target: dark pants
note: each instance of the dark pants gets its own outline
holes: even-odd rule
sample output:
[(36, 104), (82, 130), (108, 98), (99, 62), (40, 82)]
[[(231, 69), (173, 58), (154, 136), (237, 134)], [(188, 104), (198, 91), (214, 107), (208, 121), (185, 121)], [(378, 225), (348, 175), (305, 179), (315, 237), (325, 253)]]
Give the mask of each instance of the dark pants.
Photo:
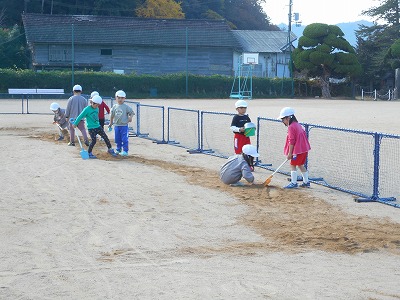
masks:
[(99, 120), (100, 126), (104, 129), (105, 122), (105, 118), (100, 118)]
[(107, 135), (104, 131), (102, 127), (97, 127), (99, 128), (89, 129), (88, 130), (91, 138), (91, 142), (88, 149), (88, 152), (91, 153), (97, 141), (96, 140), (96, 136), (99, 135), (103, 138), (108, 148), (109, 149), (113, 148), (112, 147)]

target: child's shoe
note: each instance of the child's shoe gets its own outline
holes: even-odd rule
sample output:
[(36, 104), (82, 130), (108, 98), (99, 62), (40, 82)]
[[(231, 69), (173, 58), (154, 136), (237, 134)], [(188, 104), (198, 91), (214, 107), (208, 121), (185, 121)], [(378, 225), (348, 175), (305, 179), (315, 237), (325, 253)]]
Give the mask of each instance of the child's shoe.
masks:
[(64, 140), (64, 136), (59, 136), (59, 139), (58, 137), (57, 141), (61, 141)]
[(128, 152), (124, 151), (123, 151), (119, 153), (119, 155), (124, 156), (128, 156)]
[(283, 188), (288, 189), (298, 188), (298, 184), (296, 183), (292, 183), (292, 182)]
[(120, 154), (121, 150), (116, 149), (115, 152), (117, 155)]
[(310, 188), (310, 182), (304, 183), (304, 182), (299, 186), (302, 188)]
[(245, 184), (243, 182), (239, 181), (238, 182), (230, 184), (230, 186), (237, 187), (244, 186)]
[(115, 152), (111, 147), (109, 150), (108, 148), (108, 153), (112, 155), (114, 157), (115, 157), (119, 154), (115, 153)]
[(75, 143), (74, 142), (70, 142), (69, 141), (68, 146), (75, 146)]
[(89, 154), (89, 159), (97, 159), (97, 158), (94, 154), (90, 153)]
[(87, 140), (85, 140), (84, 143), (86, 146), (89, 146), (89, 141)]

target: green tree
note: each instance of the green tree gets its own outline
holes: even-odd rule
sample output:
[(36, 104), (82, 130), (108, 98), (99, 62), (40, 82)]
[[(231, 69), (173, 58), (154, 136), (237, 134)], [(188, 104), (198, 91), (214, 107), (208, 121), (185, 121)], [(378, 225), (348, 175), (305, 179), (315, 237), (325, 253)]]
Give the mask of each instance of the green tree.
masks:
[(388, 60), (389, 60), (392, 67), (392, 69), (400, 68), (400, 39), (397, 39), (390, 47), (387, 53), (386, 58)]
[(395, 41), (400, 38), (399, 13), (399, 0), (381, 0), (380, 5), (371, 8), (362, 12), (362, 14), (375, 18), (374, 26), (360, 26), (356, 33), (357, 40), (358, 40), (356, 49), (359, 60), (365, 72), (360, 80), (360, 85), (369, 86), (369, 89), (380, 88), (381, 77), (382, 78), (393, 72), (393, 67), (387, 55), (388, 50)]
[(184, 19), (185, 16), (179, 3), (172, 0), (146, 0), (143, 5), (136, 9), (136, 15), (140, 17), (149, 18), (157, 18), (178, 19)]
[(25, 41), (24, 34), (20, 32), (20, 28), (17, 24), (13, 28), (9, 29), (0, 29), (0, 68), (17, 68), (24, 69), (29, 67), (29, 60), (25, 46)]
[(305, 27), (303, 34), (299, 39), (298, 44), (298, 48), (294, 49), (292, 56), (294, 65), (297, 70), (304, 72), (309, 76), (317, 78), (321, 91), (322, 97), (327, 98), (331, 98), (330, 87), (330, 78), (335, 77), (352, 77), (361, 73), (361, 66), (358, 61), (354, 49), (344, 37), (342, 30), (337, 25), (329, 25), (321, 23), (314, 23)]

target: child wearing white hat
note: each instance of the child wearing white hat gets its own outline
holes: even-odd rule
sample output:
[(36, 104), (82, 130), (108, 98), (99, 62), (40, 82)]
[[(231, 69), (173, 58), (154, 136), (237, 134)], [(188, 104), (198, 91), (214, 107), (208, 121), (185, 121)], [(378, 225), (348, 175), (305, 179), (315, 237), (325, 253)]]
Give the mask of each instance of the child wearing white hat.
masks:
[(108, 149), (108, 153), (115, 157), (116, 155), (112, 147), (107, 135), (104, 131), (99, 122), (98, 113), (98, 106), (102, 103), (102, 99), (99, 95), (95, 95), (90, 101), (90, 105), (85, 108), (75, 120), (71, 120), (75, 129), (81, 121), (85, 118), (87, 122), (88, 131), (91, 137), (91, 142), (89, 145), (88, 150), (89, 158), (93, 159), (97, 158), (92, 152), (93, 149), (96, 143), (96, 139), (97, 135), (101, 136), (106, 144)]
[(132, 121), (132, 118), (135, 114), (130, 106), (124, 103), (126, 98), (126, 94), (123, 90), (119, 90), (114, 94), (117, 101), (111, 109), (110, 118), (110, 122), (108, 126), (108, 130), (111, 131), (114, 124), (114, 137), (116, 145), (116, 153), (122, 156), (128, 156), (129, 146), (129, 132), (128, 123)]
[[(82, 87), (79, 85), (75, 85), (73, 88), (73, 95), (68, 99), (65, 117), (66, 115), (67, 120), (71, 119), (76, 119), (83, 110), (87, 105), (87, 100), (81, 95), (82, 91)], [(81, 132), (84, 139), (85, 145), (89, 146), (89, 142), (87, 133), (83, 119), (77, 126)], [(68, 144), (70, 146), (75, 146), (75, 131), (74, 127), (72, 123), (70, 123), (69, 128), (70, 136), (71, 138)]]
[(242, 153), (229, 157), (227, 162), (221, 167), (220, 172), (220, 178), (223, 183), (228, 184), (232, 186), (241, 186), (245, 185), (240, 181), (243, 177), (248, 183), (253, 184), (254, 182), (254, 176), (252, 173), (252, 168), (254, 164), (254, 158), (260, 157), (255, 146), (248, 144), (242, 147)]
[(57, 140), (60, 141), (64, 139), (64, 135), (68, 133), (67, 126), (68, 128), (68, 122), (65, 116), (65, 109), (62, 109), (58, 103), (54, 102), (50, 104), (50, 110), (53, 111), (54, 115), (53, 120), (53, 124), (56, 124), (58, 129), (59, 136)]
[(250, 138), (245, 135), (245, 124), (251, 122), (250, 118), (246, 112), (248, 104), (243, 100), (239, 100), (235, 102), (235, 106), (237, 113), (232, 120), (230, 129), (234, 132), (234, 150), (235, 154), (239, 154), (243, 152), (242, 151), (243, 146), (247, 144), (251, 144)]
[(283, 123), (288, 129), (284, 149), (284, 153), (290, 162), (291, 172), (291, 182), (283, 188), (289, 189), (298, 188), (297, 177), (297, 166), (300, 170), (303, 178), (303, 183), (299, 186), (305, 188), (309, 188), (310, 184), (307, 170), (305, 164), (308, 154), (308, 152), (311, 148), (305, 131), (302, 126), (298, 122), (295, 113), (294, 109), (290, 107), (284, 107), (280, 112), (279, 117)]

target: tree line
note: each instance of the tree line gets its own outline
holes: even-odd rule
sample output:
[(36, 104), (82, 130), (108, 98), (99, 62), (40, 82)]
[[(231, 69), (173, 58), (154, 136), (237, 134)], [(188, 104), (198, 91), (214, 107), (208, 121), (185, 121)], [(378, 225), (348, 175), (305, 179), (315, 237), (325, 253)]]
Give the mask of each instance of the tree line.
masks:
[[(232, 29), (251, 30), (280, 30), (277, 26), (271, 23), (267, 13), (261, 7), (267, 0), (118, 0), (85, 0), (81, 1), (71, 0), (0, 0), (0, 68), (29, 69), (30, 58), (27, 49), (21, 21), (22, 12), (52, 14), (80, 14), (122, 16), (152, 18), (205, 19), (225, 19)], [(399, 0), (380, 0), (380, 4), (360, 13), (371, 17), (375, 20), (372, 26), (360, 25), (356, 33), (357, 43), (356, 47), (350, 46), (338, 26), (319, 23), (312, 24), (306, 27), (297, 47), (293, 52), (292, 70), (297, 74), (301, 74), (319, 79), (323, 96), (329, 97), (329, 77), (347, 77), (360, 86), (371, 90), (380, 88), (383, 80), (393, 75), (395, 69), (400, 67), (400, 15)]]

